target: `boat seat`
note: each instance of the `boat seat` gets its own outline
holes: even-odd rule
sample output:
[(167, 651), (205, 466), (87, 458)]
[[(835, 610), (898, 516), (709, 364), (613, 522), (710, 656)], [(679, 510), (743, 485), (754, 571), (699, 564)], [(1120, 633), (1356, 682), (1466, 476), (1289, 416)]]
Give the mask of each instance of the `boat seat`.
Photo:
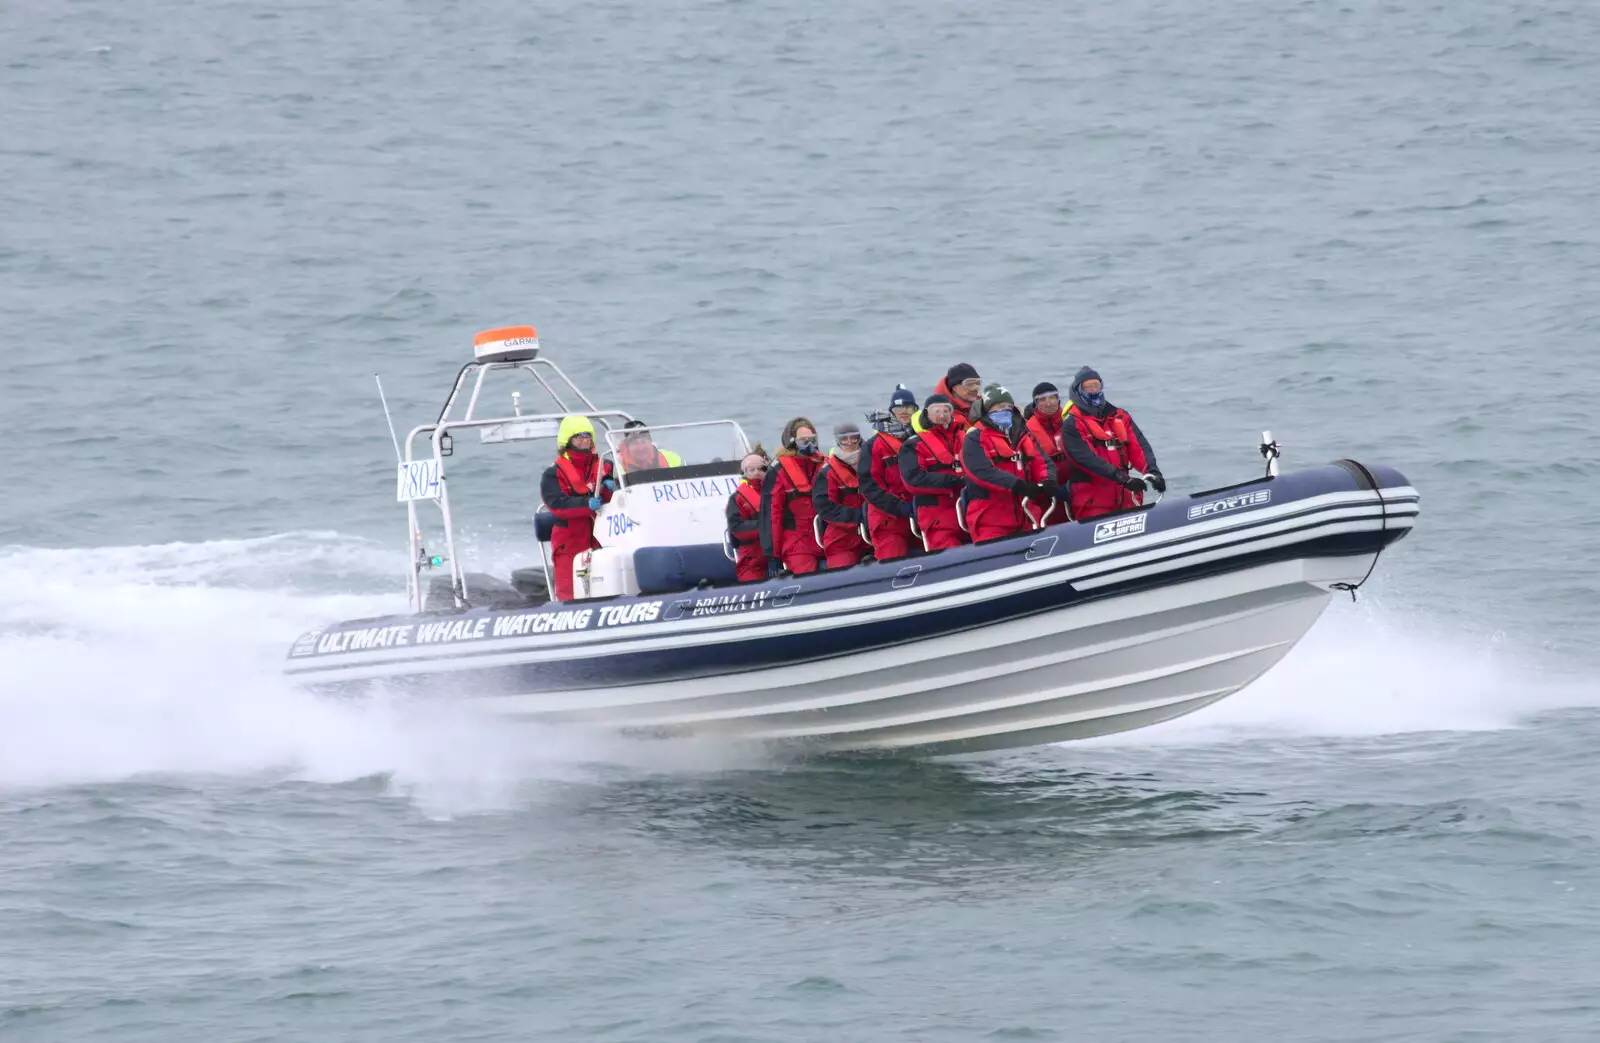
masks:
[(544, 567), (526, 567), (513, 570), (511, 577), (512, 586), (530, 603), (544, 603), (550, 601), (550, 594), (546, 580)]
[[(502, 579), (486, 573), (469, 572), (464, 575), (472, 608), (507, 608), (520, 607), (528, 603), (528, 598), (516, 587)], [(453, 604), (452, 579), (447, 575), (432, 575), (428, 588), (428, 608), (433, 611), (444, 609)]]
[(722, 544), (704, 544), (639, 548), (634, 553), (634, 571), (641, 593), (652, 594), (673, 592), (693, 589), (708, 581), (713, 584), (730, 584), (736, 581), (735, 564), (727, 558)]

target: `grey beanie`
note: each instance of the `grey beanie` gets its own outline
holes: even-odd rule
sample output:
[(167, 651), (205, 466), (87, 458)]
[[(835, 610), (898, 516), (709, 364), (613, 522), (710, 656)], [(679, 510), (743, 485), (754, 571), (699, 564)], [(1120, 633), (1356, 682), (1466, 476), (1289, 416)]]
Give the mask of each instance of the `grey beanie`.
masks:
[(861, 433), (859, 426), (854, 422), (850, 421), (845, 421), (835, 425), (833, 429), (834, 438), (836, 442), (843, 437), (850, 435), (855, 435), (859, 437)]

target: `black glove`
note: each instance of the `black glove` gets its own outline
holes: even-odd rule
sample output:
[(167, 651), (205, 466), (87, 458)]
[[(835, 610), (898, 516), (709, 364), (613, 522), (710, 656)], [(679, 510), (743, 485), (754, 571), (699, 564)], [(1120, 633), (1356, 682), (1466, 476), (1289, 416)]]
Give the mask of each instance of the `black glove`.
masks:
[(1038, 484), (1043, 497), (1052, 499), (1057, 497), (1060, 491), (1057, 483), (1051, 480), (1047, 480)]
[(1141, 478), (1137, 476), (1125, 474), (1122, 484), (1126, 489), (1137, 494), (1145, 491), (1146, 485), (1145, 481)]
[(1148, 483), (1152, 487), (1159, 493), (1164, 493), (1166, 489), (1166, 483), (1164, 477), (1158, 472), (1152, 471), (1147, 474)]
[(1019, 481), (1016, 487), (1016, 492), (1024, 497), (1035, 498), (1040, 497), (1045, 495), (1044, 488), (1039, 484), (1027, 481)]

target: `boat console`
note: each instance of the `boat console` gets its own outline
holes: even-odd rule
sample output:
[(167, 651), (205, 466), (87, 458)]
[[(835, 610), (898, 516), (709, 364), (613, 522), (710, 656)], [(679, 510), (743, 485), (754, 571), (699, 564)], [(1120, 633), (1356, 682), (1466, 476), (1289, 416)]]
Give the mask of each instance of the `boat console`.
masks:
[[(539, 474), (555, 459), (557, 430), (564, 415), (583, 415), (594, 424), (619, 487), (594, 521), (598, 548), (579, 556), (574, 565), (574, 589), (579, 600), (693, 589), (734, 581), (733, 565), (723, 551), (724, 506), (740, 481), (740, 464), (752, 445), (737, 422), (726, 420), (641, 427), (626, 411), (601, 409), (553, 362), (542, 355), (535, 328), (523, 325), (479, 332), (472, 361), (463, 366), (435, 422), (412, 428), (398, 454), (397, 500), (407, 505), (410, 551), (408, 596), (414, 612), (457, 612), (468, 608), (546, 602), (553, 584), (548, 546), (555, 518), (539, 503), (529, 540), (538, 547), (539, 567), (517, 570), (509, 580), (464, 569), (447, 478), (456, 436), (476, 431), (479, 444), (521, 454), (527, 473)], [(487, 408), (492, 382), (512, 378), (510, 415), (496, 415)], [(423, 525), (435, 508), (444, 553), (430, 555)], [(424, 584), (424, 572), (447, 570)]]

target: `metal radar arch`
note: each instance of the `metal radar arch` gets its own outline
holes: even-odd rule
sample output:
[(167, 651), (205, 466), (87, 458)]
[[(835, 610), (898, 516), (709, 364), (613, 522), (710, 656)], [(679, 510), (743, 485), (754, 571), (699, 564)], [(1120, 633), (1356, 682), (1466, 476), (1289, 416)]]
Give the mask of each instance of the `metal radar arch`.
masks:
[[(474, 359), (461, 367), (435, 422), (412, 428), (405, 440), (397, 477), (397, 501), (407, 505), (409, 553), (407, 595), (413, 611), (424, 612), (427, 593), (421, 577), (424, 570), (447, 566), (456, 609), (470, 605), (466, 576), (457, 551), (455, 527), (451, 510), (445, 460), (453, 454), (453, 433), (476, 430), (485, 446), (555, 438), (563, 416), (583, 415), (608, 433), (634, 418), (623, 411), (599, 409), (552, 360), (541, 357), (537, 332), (533, 326), (512, 326), (483, 331), (474, 336)], [(554, 411), (523, 412), (521, 390), (513, 391), (511, 415), (486, 415), (480, 409), (486, 380), (494, 373), (523, 374), (531, 392), (554, 406)], [(443, 533), (444, 554), (431, 555), (423, 544), (418, 505), (432, 501), (438, 510)]]

